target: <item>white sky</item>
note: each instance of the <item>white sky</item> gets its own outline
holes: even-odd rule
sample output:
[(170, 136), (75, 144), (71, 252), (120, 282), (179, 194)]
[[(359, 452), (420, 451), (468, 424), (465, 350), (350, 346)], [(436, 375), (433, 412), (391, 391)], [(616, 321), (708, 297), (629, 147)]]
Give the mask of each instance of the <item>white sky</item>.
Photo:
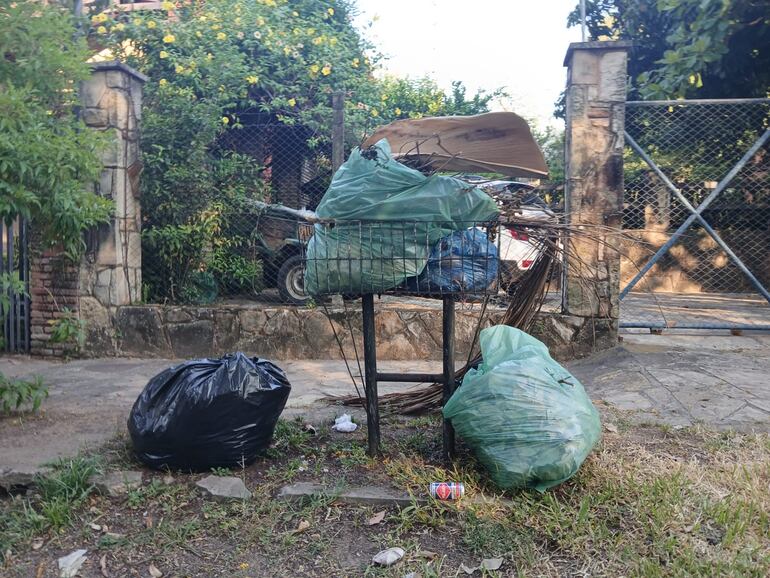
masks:
[(355, 23), (387, 58), (383, 65), (387, 71), (397, 75), (417, 77), (429, 75), (443, 87), (448, 88), (452, 80), (463, 80), (471, 96), (478, 88), (490, 90), (502, 87), (512, 96), (509, 101), (496, 104), (495, 109), (511, 110), (534, 120), (541, 126), (558, 123), (552, 116), (553, 105), (564, 86), (567, 71), (562, 64), (569, 43), (580, 41), (580, 27), (566, 28), (567, 15), (578, 4), (576, 0), (356, 0), (360, 14)]

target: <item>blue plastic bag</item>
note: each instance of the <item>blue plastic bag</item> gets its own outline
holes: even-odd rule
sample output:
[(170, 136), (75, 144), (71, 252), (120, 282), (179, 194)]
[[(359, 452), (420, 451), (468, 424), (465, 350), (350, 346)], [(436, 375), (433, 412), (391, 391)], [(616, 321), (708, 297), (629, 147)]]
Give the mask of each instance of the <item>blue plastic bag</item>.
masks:
[(421, 293), (428, 292), (444, 293), (449, 292), (480, 292), (487, 288), (496, 278), (498, 269), (498, 254), (497, 247), (491, 243), (483, 229), (474, 228), (457, 231), (441, 239), (432, 249), (425, 268), (419, 276), (408, 279), (407, 285), (410, 289)]

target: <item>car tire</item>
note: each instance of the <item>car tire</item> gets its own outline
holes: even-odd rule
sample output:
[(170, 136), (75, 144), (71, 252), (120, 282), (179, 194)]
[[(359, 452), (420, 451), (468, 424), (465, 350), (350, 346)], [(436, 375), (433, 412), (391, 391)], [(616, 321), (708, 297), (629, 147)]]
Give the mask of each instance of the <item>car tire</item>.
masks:
[(301, 255), (294, 255), (285, 260), (279, 269), (277, 276), (277, 285), (280, 297), (284, 303), (289, 303), (297, 305), (305, 305), (312, 299), (304, 292), (304, 273), (305, 267), (304, 260)]

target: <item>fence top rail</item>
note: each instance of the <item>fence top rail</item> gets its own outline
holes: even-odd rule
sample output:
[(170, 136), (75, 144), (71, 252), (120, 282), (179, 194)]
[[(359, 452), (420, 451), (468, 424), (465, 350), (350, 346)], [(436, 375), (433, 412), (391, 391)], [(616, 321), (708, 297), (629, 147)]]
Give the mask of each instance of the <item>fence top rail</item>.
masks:
[(734, 98), (732, 99), (685, 99), (663, 100), (648, 100), (626, 101), (626, 106), (691, 106), (708, 105), (731, 104), (770, 104), (770, 98)]

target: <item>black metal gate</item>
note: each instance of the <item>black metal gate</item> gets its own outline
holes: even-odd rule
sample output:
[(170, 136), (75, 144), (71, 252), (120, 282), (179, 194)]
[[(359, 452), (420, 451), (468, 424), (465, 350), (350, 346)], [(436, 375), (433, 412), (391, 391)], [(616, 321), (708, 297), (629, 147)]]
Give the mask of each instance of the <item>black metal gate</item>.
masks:
[(627, 245), (625, 267), (621, 266), (621, 327), (660, 329), (674, 328), (705, 329), (770, 329), (770, 142), (770, 99), (638, 101), (626, 103), (626, 133), (624, 233), (637, 242)]
[(2, 332), (0, 342), (0, 351), (19, 353), (27, 353), (30, 348), (30, 320), (28, 223), (20, 218), (10, 222), (0, 221), (0, 323), (2, 323)]

